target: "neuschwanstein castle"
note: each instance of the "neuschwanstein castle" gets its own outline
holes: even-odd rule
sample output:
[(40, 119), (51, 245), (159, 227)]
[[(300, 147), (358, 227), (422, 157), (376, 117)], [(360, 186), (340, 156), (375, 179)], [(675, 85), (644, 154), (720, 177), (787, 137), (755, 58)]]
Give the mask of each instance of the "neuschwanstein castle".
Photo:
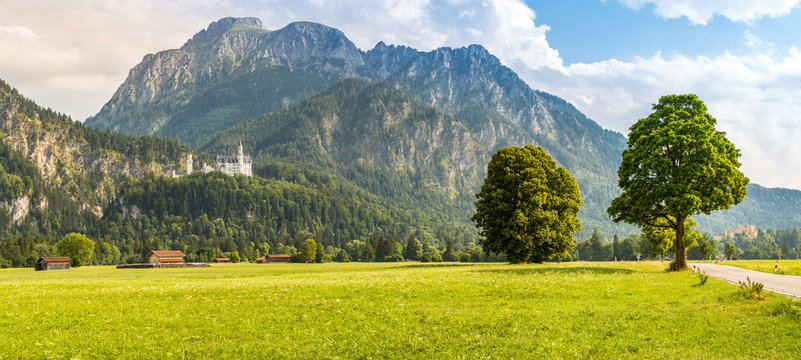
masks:
[[(238, 148), (237, 156), (229, 156), (217, 155), (216, 164), (215, 168), (204, 163), (201, 170), (207, 173), (211, 171), (220, 171), (231, 176), (239, 174), (248, 176), (252, 176), (252, 161), (250, 156), (243, 155), (243, 147), (240, 141)], [(187, 174), (191, 174), (193, 171), (193, 154), (187, 154), (186, 164), (187, 166)]]

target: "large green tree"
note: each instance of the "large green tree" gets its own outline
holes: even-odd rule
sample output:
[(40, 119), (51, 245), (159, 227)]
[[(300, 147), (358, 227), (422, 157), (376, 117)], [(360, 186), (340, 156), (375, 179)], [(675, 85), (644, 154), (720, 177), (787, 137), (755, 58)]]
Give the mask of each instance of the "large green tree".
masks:
[(479, 228), (481, 245), (487, 253), (492, 252), (505, 255), (511, 263), (529, 262), (542, 262), (556, 257), (561, 259), (570, 254), (575, 246), (572, 233), (582, 228), (577, 214), (582, 203), (578, 184), (565, 168), (560, 166), (540, 147), (528, 145), (524, 147), (507, 147), (499, 149), (488, 164), (487, 176), (477, 196), (476, 212), (472, 219)]
[(90, 264), (94, 253), (95, 242), (81, 234), (75, 233), (71, 233), (64, 236), (56, 245), (56, 253), (61, 256), (66, 256), (72, 259), (71, 265), (77, 267), (86, 264)]
[(661, 98), (653, 107), (654, 112), (646, 118), (638, 120), (630, 129), (628, 148), (623, 151), (618, 184), (623, 191), (621, 195), (613, 200), (607, 212), (617, 222), (621, 221), (645, 227), (661, 227), (673, 229), (675, 233), (676, 260), (670, 265), (672, 269), (686, 269), (685, 222), (690, 216), (702, 213), (707, 214), (740, 203), (746, 194), (746, 187), (749, 181), (739, 169), (740, 151), (726, 138), (725, 133), (715, 129), (716, 121), (708, 112), (703, 102), (695, 95), (668, 95)]

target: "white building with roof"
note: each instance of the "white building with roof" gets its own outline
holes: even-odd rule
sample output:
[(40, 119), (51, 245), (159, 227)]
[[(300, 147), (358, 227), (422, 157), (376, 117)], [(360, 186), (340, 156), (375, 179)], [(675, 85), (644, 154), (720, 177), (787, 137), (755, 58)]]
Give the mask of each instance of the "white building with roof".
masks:
[(218, 170), (228, 175), (235, 175), (240, 174), (248, 176), (252, 176), (252, 161), (250, 156), (243, 155), (243, 147), (240, 141), (237, 153), (235, 156), (228, 156), (218, 155), (216, 161)]

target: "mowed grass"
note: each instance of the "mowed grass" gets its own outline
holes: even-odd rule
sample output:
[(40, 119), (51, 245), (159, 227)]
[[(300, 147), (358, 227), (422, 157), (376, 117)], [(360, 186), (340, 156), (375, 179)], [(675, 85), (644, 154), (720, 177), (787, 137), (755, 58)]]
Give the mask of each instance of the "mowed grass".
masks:
[[(720, 264), (725, 265), (733, 266), (768, 273), (774, 273), (774, 268), (777, 262), (777, 260), (737, 260), (735, 261), (725, 261)], [(778, 260), (778, 267), (776, 273), (786, 275), (797, 275), (801, 276), (801, 260), (795, 259), (791, 260)]]
[(486, 264), (268, 264), (222, 264), (210, 268), (118, 270), (112, 267), (88, 267), (70, 270), (35, 272), (30, 269), (0, 270), (0, 355), (2, 359), (33, 358), (127, 358), (253, 358), (342, 359), (623, 358), (713, 359), (728, 358), (790, 359), (801, 353), (801, 305), (789, 299), (771, 293), (765, 301), (744, 300), (735, 286), (712, 278), (702, 287), (691, 272), (667, 273), (663, 263), (629, 263), (621, 262), (524, 265)]

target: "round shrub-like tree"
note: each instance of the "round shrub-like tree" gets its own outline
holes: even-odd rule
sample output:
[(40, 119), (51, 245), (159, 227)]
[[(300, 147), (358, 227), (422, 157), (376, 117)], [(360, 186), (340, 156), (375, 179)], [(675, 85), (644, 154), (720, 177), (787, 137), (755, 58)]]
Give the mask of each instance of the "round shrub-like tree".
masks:
[(477, 196), (476, 213), (472, 218), (478, 227), (483, 251), (504, 254), (511, 263), (530, 262), (542, 262), (555, 257), (561, 259), (570, 254), (575, 246), (572, 233), (582, 228), (577, 215), (582, 202), (577, 182), (564, 167), (560, 167), (541, 147), (528, 145), (524, 147), (505, 147), (494, 154), (488, 166), (487, 176)]
[(315, 240), (309, 238), (305, 240), (302, 244), (300, 253), (301, 253), (300, 257), (301, 261), (306, 262), (310, 262), (315, 260), (317, 253), (318, 248)]
[(95, 242), (84, 235), (76, 233), (71, 233), (64, 236), (56, 245), (56, 253), (61, 256), (66, 256), (72, 258), (71, 266), (76, 267), (86, 264), (90, 264), (94, 253)]

